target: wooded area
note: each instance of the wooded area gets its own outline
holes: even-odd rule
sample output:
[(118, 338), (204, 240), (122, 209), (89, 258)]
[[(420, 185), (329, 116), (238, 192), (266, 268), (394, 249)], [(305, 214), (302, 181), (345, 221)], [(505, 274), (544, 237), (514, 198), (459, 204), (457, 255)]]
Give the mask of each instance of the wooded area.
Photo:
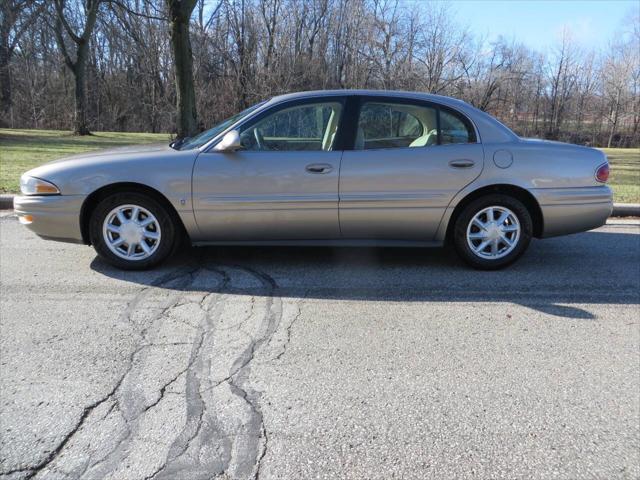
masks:
[[(492, 114), (523, 136), (534, 136), (599, 146), (627, 147), (640, 145), (640, 20), (633, 11), (621, 20), (620, 33), (596, 51), (585, 50), (566, 32), (549, 52), (536, 52), (518, 42), (502, 38), (490, 42), (465, 28), (455, 19), (450, 3), (382, 0), (3, 0), (0, 36), (1, 125), (6, 127), (72, 129), (80, 135), (92, 130), (167, 132), (190, 135), (260, 100), (289, 91), (337, 88), (365, 88), (425, 91), (460, 98)], [(553, 35), (540, 24), (541, 35)]]

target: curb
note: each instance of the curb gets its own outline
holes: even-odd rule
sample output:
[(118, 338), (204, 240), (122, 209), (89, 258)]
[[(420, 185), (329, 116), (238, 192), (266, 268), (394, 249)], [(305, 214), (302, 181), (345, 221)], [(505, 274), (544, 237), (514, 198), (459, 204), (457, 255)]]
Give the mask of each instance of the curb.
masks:
[(614, 203), (612, 212), (611, 217), (640, 217), (640, 204), (628, 203)]
[[(626, 203), (614, 203), (612, 212), (611, 217), (640, 217), (640, 204)], [(2, 194), (0, 197), (0, 210), (13, 209), (13, 199), (14, 195), (8, 194)]]
[(13, 207), (13, 197), (15, 196), (8, 194), (3, 194), (1, 195), (0, 196), (0, 210), (11, 209), (12, 211)]

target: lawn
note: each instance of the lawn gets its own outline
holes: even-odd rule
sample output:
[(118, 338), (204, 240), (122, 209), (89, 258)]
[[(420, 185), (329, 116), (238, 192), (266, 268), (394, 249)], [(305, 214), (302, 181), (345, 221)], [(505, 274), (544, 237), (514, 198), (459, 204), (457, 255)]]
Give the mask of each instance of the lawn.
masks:
[(610, 178), (609, 183), (613, 189), (614, 193), (614, 201), (624, 203), (640, 203), (640, 148), (629, 148), (625, 149), (615, 148), (608, 149), (604, 148), (603, 150), (608, 157), (610, 164)]
[[(91, 136), (79, 137), (64, 131), (42, 130), (22, 130), (0, 129), (0, 193), (14, 193), (18, 191), (20, 175), (27, 170), (48, 161), (69, 155), (98, 149), (137, 144), (163, 142), (170, 142), (169, 134), (98, 132)], [(602, 149), (607, 155), (611, 164), (610, 184), (614, 191), (614, 201), (619, 202), (640, 203), (640, 148), (631, 149)]]
[(165, 134), (107, 132), (98, 132), (89, 136), (75, 136), (67, 131), (38, 130), (0, 129), (0, 193), (15, 193), (19, 191), (19, 179), (23, 172), (49, 161), (73, 154), (94, 150), (146, 143), (170, 142), (170, 136)]

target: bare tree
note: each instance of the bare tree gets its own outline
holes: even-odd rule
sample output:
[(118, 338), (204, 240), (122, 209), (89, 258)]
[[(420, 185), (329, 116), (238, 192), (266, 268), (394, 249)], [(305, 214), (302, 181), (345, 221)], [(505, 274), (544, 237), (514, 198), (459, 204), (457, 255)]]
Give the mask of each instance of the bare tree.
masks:
[(609, 126), (609, 131), (607, 147), (611, 147), (619, 125), (623, 109), (623, 105), (628, 103), (627, 92), (629, 92), (633, 77), (633, 63), (631, 57), (632, 53), (629, 49), (627, 45), (622, 44), (612, 45), (611, 52), (607, 57), (604, 64), (603, 73), (603, 83), (604, 95), (608, 106), (607, 119)]
[(549, 96), (550, 110), (548, 118), (548, 135), (552, 138), (556, 138), (561, 128), (568, 100), (576, 84), (576, 59), (577, 53), (575, 47), (572, 42), (569, 31), (564, 30), (560, 44), (556, 51), (554, 63), (550, 64), (550, 92)]
[[(80, 1), (67, 11), (67, 5), (65, 0), (54, 0), (55, 8), (57, 14), (54, 28), (59, 48), (65, 63), (74, 76), (75, 80), (75, 96), (74, 133), (78, 135), (90, 135), (87, 119), (86, 67), (89, 54), (90, 41), (96, 22), (100, 5), (102, 0), (90, 0)], [(75, 46), (75, 60), (66, 44), (70, 43)], [(74, 29), (73, 22), (79, 25), (78, 32)]]
[(458, 28), (453, 22), (447, 5), (427, 6), (426, 22), (421, 29), (421, 47), (417, 54), (417, 60), (424, 66), (424, 87), (427, 92), (441, 93), (454, 83), (462, 78), (463, 72), (460, 66), (460, 58), (468, 40), (467, 32)]
[(10, 63), (18, 43), (23, 35), (31, 28), (38, 16), (43, 11), (44, 3), (33, 0), (3, 0), (0, 10), (0, 91), (0, 113), (3, 115), (0, 118), (0, 125), (5, 124), (4, 120), (9, 114), (12, 103), (12, 97)]

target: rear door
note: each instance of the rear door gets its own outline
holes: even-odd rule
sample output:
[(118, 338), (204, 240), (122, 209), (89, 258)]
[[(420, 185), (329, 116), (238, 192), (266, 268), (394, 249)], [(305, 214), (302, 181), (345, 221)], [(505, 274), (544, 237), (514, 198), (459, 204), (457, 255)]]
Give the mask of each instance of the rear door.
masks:
[(372, 97), (361, 97), (355, 109), (352, 148), (343, 153), (340, 178), (340, 226), (343, 237), (427, 241), (433, 239), (446, 208), (456, 193), (478, 177), (483, 167), (483, 149), (477, 138), (474, 127), (466, 117), (446, 107), (428, 102), (390, 97)]
[(208, 152), (198, 155), (193, 174), (193, 196), (195, 216), (204, 241), (248, 241), (302, 239), (324, 239), (339, 238), (338, 203), (338, 185), (341, 151), (334, 149), (337, 133), (344, 108), (344, 98), (331, 96), (320, 99), (308, 99), (275, 106), (239, 128), (243, 148), (235, 152)]

